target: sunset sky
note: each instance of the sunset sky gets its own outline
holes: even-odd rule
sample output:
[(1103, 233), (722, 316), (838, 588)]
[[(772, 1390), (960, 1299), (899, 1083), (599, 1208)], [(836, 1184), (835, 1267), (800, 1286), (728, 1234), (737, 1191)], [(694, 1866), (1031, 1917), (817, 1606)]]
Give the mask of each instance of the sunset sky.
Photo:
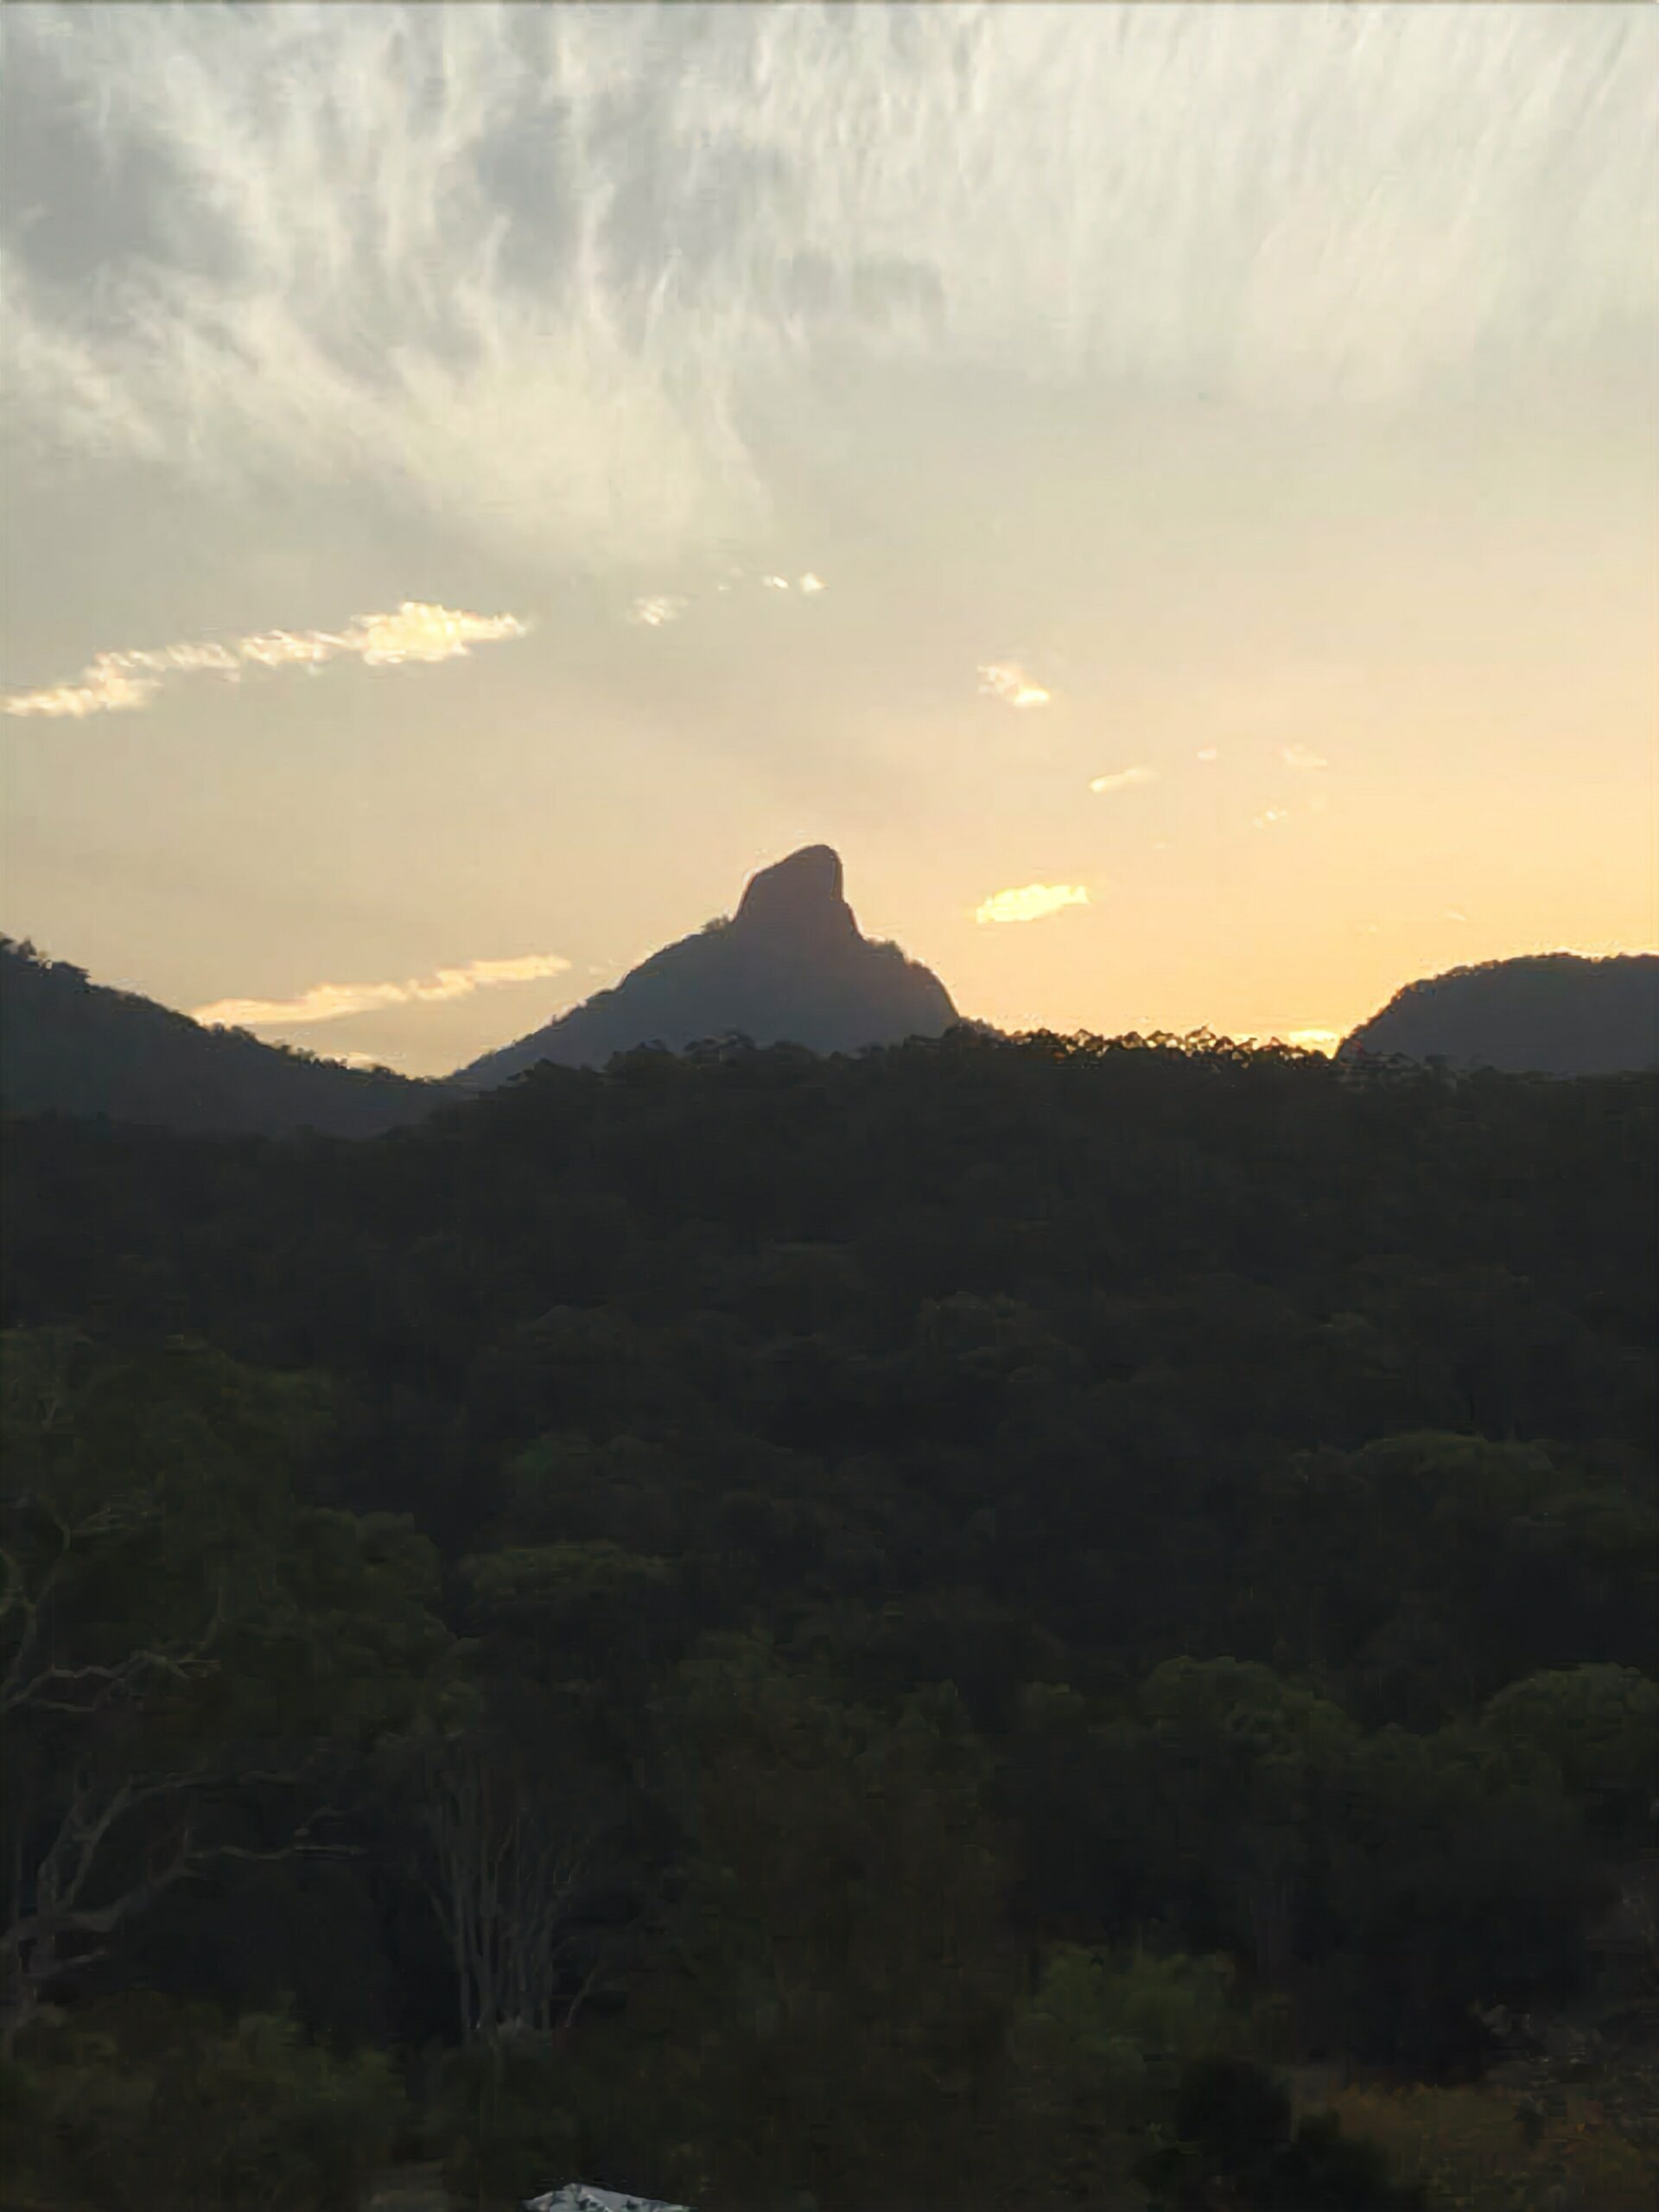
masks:
[(1659, 634), (1659, 19), (1643, 6), (488, 7), (8, 6), (0, 22), (0, 667), (4, 928), (107, 981), (327, 1052), (438, 1072), (528, 1030), (734, 903), (753, 869), (806, 842), (836, 845), (860, 924), (934, 966), (963, 1011), (1005, 1027), (1339, 1033), (1417, 975), (1529, 950), (1637, 950), (1655, 944)]

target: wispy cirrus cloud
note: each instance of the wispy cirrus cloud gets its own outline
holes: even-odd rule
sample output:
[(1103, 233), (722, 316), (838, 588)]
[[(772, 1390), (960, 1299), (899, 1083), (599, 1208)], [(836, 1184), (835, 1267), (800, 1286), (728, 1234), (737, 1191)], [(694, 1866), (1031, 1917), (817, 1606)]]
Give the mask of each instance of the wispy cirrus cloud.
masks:
[(1039, 683), (1017, 662), (1009, 661), (981, 664), (977, 671), (980, 694), (995, 697), (1014, 708), (1021, 709), (1048, 705), (1053, 697), (1051, 690)]
[(63, 278), (49, 191), (4, 219), (7, 365), (16, 419), (57, 446), (245, 482), (371, 480), (470, 531), (598, 556), (711, 543), (764, 523), (770, 499), (743, 404), (833, 359), (963, 364), (1131, 389), (1150, 379), (1281, 408), (1409, 402), (1427, 387), (1618, 334), (1645, 349), (1654, 245), (1649, 10), (1487, 10), (888, 9), (468, 8), (8, 8), (4, 73), (26, 125), (54, 135), (83, 206), (81, 264)]
[(484, 616), (423, 602), (405, 601), (395, 612), (356, 617), (343, 632), (270, 630), (225, 642), (193, 642), (99, 653), (73, 681), (0, 696), (0, 711), (10, 715), (80, 718), (99, 713), (137, 709), (149, 703), (165, 681), (176, 676), (210, 673), (235, 683), (247, 669), (315, 668), (341, 656), (353, 657), (372, 668), (435, 663), (467, 656), (474, 645), (523, 637), (529, 624), (513, 614)]
[(1156, 780), (1156, 772), (1147, 766), (1133, 766), (1122, 770), (1103, 774), (1091, 779), (1088, 787), (1092, 793), (1103, 795), (1151, 784)]
[(982, 902), (976, 911), (975, 918), (980, 924), (1003, 924), (1028, 922), (1045, 918), (1068, 907), (1090, 904), (1087, 887), (1077, 885), (1037, 883), (999, 891)]
[(499, 959), (478, 959), (460, 967), (444, 967), (424, 977), (356, 984), (320, 983), (288, 1000), (226, 999), (192, 1009), (192, 1019), (207, 1026), (258, 1027), (310, 1025), (403, 1005), (448, 1002), (486, 989), (546, 979), (566, 971), (571, 963), (560, 955), (532, 954)]
[(1292, 743), (1281, 747), (1279, 757), (1285, 765), (1297, 771), (1319, 771), (1329, 767), (1329, 761), (1324, 757), (1300, 743)]

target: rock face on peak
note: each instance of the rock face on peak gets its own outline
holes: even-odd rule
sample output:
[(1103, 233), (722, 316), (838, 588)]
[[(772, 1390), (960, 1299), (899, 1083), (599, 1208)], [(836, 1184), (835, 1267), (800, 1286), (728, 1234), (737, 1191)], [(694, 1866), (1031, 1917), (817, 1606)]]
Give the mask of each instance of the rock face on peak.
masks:
[(1420, 1060), (1441, 1058), (1451, 1065), (1565, 1077), (1619, 1073), (1659, 1068), (1659, 955), (1624, 955), (1594, 958), (1561, 952), (1523, 957), (1461, 968), (1408, 985), (1342, 1043), (1338, 1058), (1402, 1056)]
[(661, 949), (620, 981), (543, 1027), (459, 1071), (454, 1079), (473, 1089), (492, 1086), (544, 1059), (565, 1065), (601, 1065), (618, 1052), (654, 1043), (677, 1050), (700, 1040), (741, 1033), (760, 1046), (787, 1040), (824, 1053), (942, 1033), (960, 1018), (940, 980), (893, 945), (864, 938), (844, 896), (842, 862), (833, 849), (818, 844), (801, 849), (751, 878), (734, 917)]
[(746, 888), (731, 926), (747, 935), (765, 933), (777, 939), (809, 946), (859, 938), (855, 919), (844, 897), (841, 857), (830, 846), (806, 847), (753, 876)]

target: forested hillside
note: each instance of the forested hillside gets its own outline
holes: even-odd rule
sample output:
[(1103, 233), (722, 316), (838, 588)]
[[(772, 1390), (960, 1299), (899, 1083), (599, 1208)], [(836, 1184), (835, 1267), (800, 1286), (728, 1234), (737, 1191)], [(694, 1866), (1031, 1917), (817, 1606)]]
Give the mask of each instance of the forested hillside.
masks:
[(213, 1030), (139, 995), (92, 983), (82, 969), (42, 957), (32, 944), (0, 938), (0, 1103), (10, 1114), (60, 1112), (189, 1130), (278, 1135), (309, 1128), (341, 1136), (370, 1135), (420, 1117), (444, 1096), (442, 1085), (400, 1076), (389, 1069), (359, 1070), (235, 1030)]
[(1566, 1076), (1597, 1075), (1659, 1068), (1659, 954), (1628, 954), (1597, 958), (1558, 951), (1475, 964), (1410, 983), (1343, 1042), (1342, 1053), (1444, 1059), (1451, 1065)]
[[(1597, 2037), (1602, 2139), (1588, 2202), (1640, 2207), (1656, 2177), (1637, 2119), (1659, 2030), (1659, 1955), (1641, 1903), (1659, 1842), (1659, 1484), (1654, 1461), (1656, 1080), (1469, 1077), (1178, 1039), (989, 1039), (961, 1032), (848, 1058), (739, 1046), (550, 1068), (372, 1141), (223, 1140), (39, 1118), (8, 1125), (3, 1227), (10, 1737), (5, 1960), (19, 2156), (77, 2204), (346, 2202), (394, 2142), (442, 2158), (458, 2202), (499, 2202), (575, 2175), (712, 2208), (1360, 2207), (1426, 2201), (1355, 2123), (1292, 2109), (1280, 2084), (1313, 2065), (1452, 2101), (1531, 2065), (1511, 2154), (1586, 2186), (1564, 2037)], [(292, 2168), (266, 2196), (236, 2194), (261, 2158)], [(266, 2118), (225, 2149), (238, 2101)]]

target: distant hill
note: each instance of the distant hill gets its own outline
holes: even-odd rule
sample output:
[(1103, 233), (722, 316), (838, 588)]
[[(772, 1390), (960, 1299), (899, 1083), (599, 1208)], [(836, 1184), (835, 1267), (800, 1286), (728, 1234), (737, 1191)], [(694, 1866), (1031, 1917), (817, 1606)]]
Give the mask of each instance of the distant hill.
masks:
[(1457, 969), (1406, 986), (1379, 1012), (1344, 1039), (1338, 1056), (1441, 1058), (1452, 1065), (1562, 1076), (1596, 1075), (1659, 1068), (1659, 955), (1646, 954), (1592, 958), (1564, 952), (1509, 959)]
[(734, 916), (658, 950), (610, 988), (531, 1034), (469, 1065), (453, 1079), (470, 1088), (486, 1088), (543, 1060), (569, 1066), (602, 1065), (617, 1052), (654, 1042), (677, 1050), (697, 1041), (739, 1033), (761, 1046), (790, 1041), (824, 1053), (942, 1034), (960, 1019), (942, 982), (893, 945), (865, 939), (843, 895), (842, 862), (831, 848), (813, 845), (753, 876)]
[(0, 1108), (10, 1115), (55, 1111), (193, 1131), (279, 1135), (308, 1128), (342, 1136), (370, 1135), (420, 1118), (451, 1095), (444, 1084), (406, 1078), (387, 1070), (355, 1070), (233, 1030), (213, 1030), (140, 995), (93, 984), (80, 969), (41, 957), (32, 945), (0, 937)]

